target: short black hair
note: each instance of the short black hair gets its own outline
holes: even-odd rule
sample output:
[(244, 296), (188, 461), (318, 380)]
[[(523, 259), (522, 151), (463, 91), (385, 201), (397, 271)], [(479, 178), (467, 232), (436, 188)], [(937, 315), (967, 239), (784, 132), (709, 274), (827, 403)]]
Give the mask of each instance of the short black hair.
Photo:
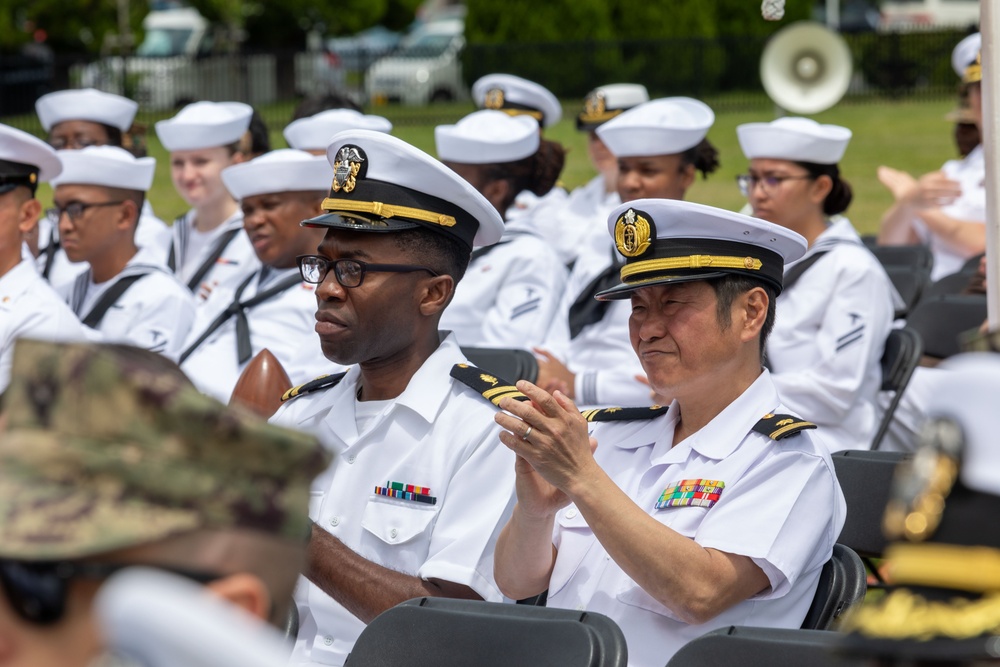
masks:
[(709, 281), (715, 292), (717, 300), (717, 319), (723, 331), (727, 330), (731, 324), (731, 310), (734, 300), (739, 296), (757, 287), (764, 289), (768, 297), (768, 307), (760, 337), (760, 356), (763, 363), (765, 355), (766, 342), (773, 328), (776, 314), (776, 296), (775, 289), (767, 283), (753, 278), (734, 274), (730, 274), (720, 278)]
[(412, 229), (392, 234), (398, 248), (412, 257), (414, 262), (428, 266), (438, 273), (450, 275), (457, 284), (465, 274), (471, 259), (471, 249), (461, 241), (446, 235), (423, 229)]
[(304, 99), (299, 103), (293, 113), (292, 121), (312, 116), (323, 111), (334, 109), (349, 109), (360, 112), (362, 111), (361, 107), (351, 98), (347, 95), (338, 91), (332, 91), (322, 95), (311, 96)]

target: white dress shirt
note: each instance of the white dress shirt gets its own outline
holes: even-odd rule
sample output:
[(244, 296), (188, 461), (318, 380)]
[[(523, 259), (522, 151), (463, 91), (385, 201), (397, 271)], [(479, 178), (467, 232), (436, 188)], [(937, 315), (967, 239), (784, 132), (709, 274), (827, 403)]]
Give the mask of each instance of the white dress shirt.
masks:
[[(574, 504), (557, 513), (553, 542), (558, 551), (550, 582), (547, 606), (601, 612), (614, 620), (625, 634), (631, 667), (662, 667), (682, 645), (716, 628), (732, 625), (799, 628), (811, 604), (823, 565), (829, 560), (845, 518), (845, 504), (826, 446), (809, 430), (777, 442), (751, 429), (767, 413), (785, 413), (766, 370), (745, 392), (703, 428), (672, 447), (679, 409), (675, 402), (664, 416), (646, 421), (616, 422), (595, 425), (593, 434), (599, 442), (595, 457), (602, 467), (624, 492), (654, 519), (701, 546), (751, 558), (769, 578), (770, 588), (737, 604), (702, 625), (689, 625), (638, 586), (611, 558)], [(656, 509), (657, 501), (665, 490), (684, 480), (714, 480), (725, 484), (717, 501), (712, 507), (684, 506)]]

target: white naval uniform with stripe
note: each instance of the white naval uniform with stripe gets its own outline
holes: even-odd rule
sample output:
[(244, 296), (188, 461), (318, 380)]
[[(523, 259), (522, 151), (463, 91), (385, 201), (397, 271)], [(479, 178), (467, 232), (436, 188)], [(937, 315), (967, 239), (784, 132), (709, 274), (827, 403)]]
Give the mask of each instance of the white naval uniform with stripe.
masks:
[(847, 218), (840, 218), (823, 232), (800, 260), (786, 265), (786, 275), (799, 263), (822, 251), (827, 252), (804, 272), (794, 284), (785, 288), (777, 300), (775, 325), (766, 345), (766, 363), (783, 404), (793, 413), (819, 425), (825, 442), (835, 451), (847, 449), (868, 449), (881, 416), (877, 398), (882, 383), (880, 360), (894, 317), (895, 290), (880, 263), (865, 247)]
[[(251, 358), (266, 348), (276, 357), (294, 384), (304, 383), (318, 375), (320, 369), (314, 367), (306, 378), (298, 374), (292, 378), (291, 367), (298, 355), (310, 353), (319, 362), (325, 363), (319, 339), (314, 330), (315, 323), (316, 299), (314, 285), (300, 281), (270, 298), (245, 310), (249, 325)], [(182, 362), (181, 367), (200, 391), (227, 403), (239, 377), (250, 360), (240, 363), (237, 352), (237, 318), (233, 316), (220, 326)], [(227, 286), (214, 289), (203, 306), (197, 309), (195, 321), (183, 346), (185, 350), (197, 340), (217, 317), (233, 303), (235, 288)], [(262, 283), (262, 271), (258, 270), (241, 296), (243, 302), (298, 273), (298, 268), (285, 269), (269, 269)]]
[[(356, 399), (360, 371), (355, 365), (335, 387), (291, 399), (271, 418), (271, 423), (312, 433), (334, 453), (334, 464), (313, 482), (309, 517), (355, 552), (374, 563), (415, 577), (442, 579), (470, 587), (489, 602), (503, 600), (493, 578), (492, 556), (495, 542), (513, 507), (514, 455), (499, 440), (499, 427), (492, 418), (498, 409), (477, 392), (449, 375), (454, 365), (466, 362), (453, 335), (448, 335), (412, 377), (405, 390), (372, 419)], [(365, 624), (304, 577), (296, 592), (301, 626), (289, 665), (342, 665)], [(426, 494), (437, 498), (434, 504), (394, 499), (374, 493), (389, 481), (429, 488)], [(365, 422), (359, 433), (358, 418)]]
[(554, 240), (556, 250), (567, 264), (575, 263), (582, 255), (585, 249), (598, 245), (606, 247), (613, 247), (613, 240), (609, 237), (607, 227), (607, 218), (610, 212), (622, 202), (617, 192), (606, 193), (603, 175), (598, 174), (586, 184), (571, 191), (566, 200), (560, 207), (552, 211), (553, 220), (559, 236)]
[(117, 276), (101, 284), (92, 284), (90, 268), (77, 278), (65, 289), (66, 301), (82, 322), (107, 290), (120, 280), (137, 275), (143, 275), (125, 291), (106, 312), (92, 337), (104, 342), (125, 343), (157, 352), (173, 360), (177, 358), (194, 319), (195, 307), (192, 295), (176, 279), (165, 265), (157, 259), (158, 254), (148, 249), (140, 249)]
[[(591, 611), (607, 615), (624, 631), (631, 667), (662, 667), (683, 644), (716, 628), (734, 625), (800, 628), (812, 601), (823, 565), (829, 560), (847, 509), (826, 447), (813, 429), (776, 441), (751, 429), (766, 413), (785, 413), (766, 370), (739, 398), (697, 432), (672, 447), (674, 429), (679, 415), (676, 401), (663, 416), (652, 419), (594, 424), (593, 435), (599, 443), (594, 458), (622, 490), (655, 520), (704, 547), (751, 558), (768, 577), (770, 587), (700, 625), (687, 624), (636, 584), (609, 555), (576, 505), (569, 505), (556, 515), (553, 538), (557, 553), (550, 581), (547, 606)], [(721, 482), (724, 486), (717, 499), (698, 506), (691, 500), (656, 509), (663, 492), (686, 480)]]
[(59, 341), (78, 341), (87, 339), (86, 329), (56, 291), (37, 274), (32, 258), (23, 260), (0, 278), (0, 394), (5, 390), (9, 382), (15, 341), (19, 338), (28, 338)]
[(237, 230), (225, 249), (192, 291), (196, 300), (196, 305), (201, 306), (214, 287), (236, 287), (261, 266), (247, 234), (243, 231), (243, 213), (239, 210), (206, 235), (195, 232), (193, 226), (196, 212), (192, 209), (173, 224), (174, 269), (179, 281), (188, 286), (207, 258), (211, 256), (226, 233)]
[(462, 346), (528, 348), (541, 344), (556, 314), (565, 286), (567, 272), (555, 251), (540, 237), (519, 224), (507, 228), (499, 243), (476, 251), (464, 277), (457, 285), (453, 299), (442, 315), (440, 327), (453, 332)]

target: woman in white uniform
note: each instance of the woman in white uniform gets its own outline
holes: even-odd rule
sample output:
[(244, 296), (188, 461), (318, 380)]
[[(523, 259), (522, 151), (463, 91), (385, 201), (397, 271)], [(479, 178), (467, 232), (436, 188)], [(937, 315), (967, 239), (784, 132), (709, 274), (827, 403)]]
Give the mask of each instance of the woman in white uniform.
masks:
[[(454, 297), (441, 318), (441, 328), (453, 331), (462, 346), (531, 347), (541, 343), (557, 311), (566, 281), (566, 270), (553, 248), (530, 228), (508, 226), (499, 243), (474, 251), (465, 277), (457, 286)], [(558, 143), (541, 139), (535, 121), (526, 116), (510, 116), (497, 110), (481, 110), (467, 116), (454, 125), (437, 126), (435, 133), (438, 157), (479, 191), (505, 218), (518, 194), (524, 189), (542, 197), (553, 188), (564, 163), (565, 151)]]
[(881, 383), (880, 358), (893, 321), (895, 292), (879, 261), (867, 250), (844, 213), (852, 200), (851, 188), (840, 176), (838, 165), (851, 138), (851, 130), (802, 118), (782, 118), (770, 123), (749, 123), (736, 128), (742, 150), (750, 161), (748, 173), (737, 178), (756, 216), (800, 233), (810, 245), (805, 257), (785, 266), (784, 289), (777, 302), (777, 321), (766, 348), (766, 361), (782, 402), (800, 416), (819, 425), (832, 450), (868, 448), (880, 418), (876, 400)]

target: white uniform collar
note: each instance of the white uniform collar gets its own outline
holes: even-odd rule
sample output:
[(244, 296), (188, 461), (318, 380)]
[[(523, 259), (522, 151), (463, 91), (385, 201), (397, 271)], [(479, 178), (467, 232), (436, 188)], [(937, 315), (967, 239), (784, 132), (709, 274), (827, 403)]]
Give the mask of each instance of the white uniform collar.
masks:
[(28, 290), (33, 283), (41, 280), (32, 260), (23, 259), (0, 278), (0, 308), (7, 308), (14, 299)]

